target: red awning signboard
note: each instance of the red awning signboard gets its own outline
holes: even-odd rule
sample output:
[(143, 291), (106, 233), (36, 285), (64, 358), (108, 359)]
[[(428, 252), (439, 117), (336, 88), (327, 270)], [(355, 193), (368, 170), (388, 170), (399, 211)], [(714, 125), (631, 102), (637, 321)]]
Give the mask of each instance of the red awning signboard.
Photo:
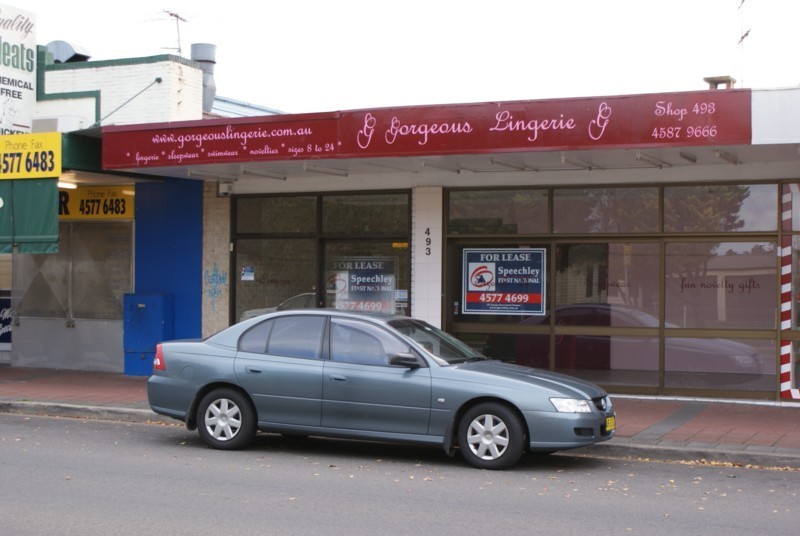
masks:
[(708, 91), (586, 98), (389, 108), (327, 113), (224, 119), (165, 124), (103, 127), (103, 168), (114, 169), (264, 161), (495, 153), (531, 151), (724, 145), (751, 144), (751, 92), (747, 90)]

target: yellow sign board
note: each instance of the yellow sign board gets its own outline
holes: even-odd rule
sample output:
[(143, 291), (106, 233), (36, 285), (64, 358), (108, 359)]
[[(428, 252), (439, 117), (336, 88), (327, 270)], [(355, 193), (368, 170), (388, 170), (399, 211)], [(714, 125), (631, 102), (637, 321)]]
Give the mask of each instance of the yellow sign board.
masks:
[(59, 220), (134, 220), (135, 197), (133, 185), (118, 186), (79, 187), (75, 189), (59, 189)]
[(57, 178), (62, 172), (62, 154), (61, 133), (55, 132), (34, 134), (20, 134), (0, 136), (0, 179), (30, 179)]

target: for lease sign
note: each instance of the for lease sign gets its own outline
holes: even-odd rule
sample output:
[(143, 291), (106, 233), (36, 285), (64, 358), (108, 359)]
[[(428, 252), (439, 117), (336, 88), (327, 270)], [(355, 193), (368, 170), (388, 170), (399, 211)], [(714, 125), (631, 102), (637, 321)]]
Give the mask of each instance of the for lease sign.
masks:
[(545, 248), (502, 248), (480, 249), (465, 248), (463, 252), (463, 314), (541, 315), (545, 315)]

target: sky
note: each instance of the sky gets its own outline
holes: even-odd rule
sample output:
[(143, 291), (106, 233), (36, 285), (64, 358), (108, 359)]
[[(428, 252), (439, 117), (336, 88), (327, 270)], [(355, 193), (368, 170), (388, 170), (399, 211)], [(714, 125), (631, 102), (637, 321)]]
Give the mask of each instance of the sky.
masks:
[(23, 9), (36, 15), (37, 43), (64, 40), (87, 51), (92, 61), (179, 53), (188, 59), (192, 42), (217, 45), (215, 80), (218, 95), (294, 113), (437, 104), (603, 96), (707, 89), (703, 77), (729, 75), (738, 80), (735, 87), (762, 88), (800, 86), (800, 2), (794, 0), (449, 0), (293, 0), (274, 1), (138, 0), (131, 2), (80, 0), (0, 0), (1, 4)]

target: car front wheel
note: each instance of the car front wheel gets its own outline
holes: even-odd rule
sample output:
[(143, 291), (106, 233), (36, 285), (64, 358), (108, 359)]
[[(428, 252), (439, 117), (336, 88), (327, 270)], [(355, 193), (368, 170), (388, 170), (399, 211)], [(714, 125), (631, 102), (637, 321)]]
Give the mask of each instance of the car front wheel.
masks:
[(480, 404), (468, 410), (461, 419), (458, 435), (461, 454), (468, 463), (478, 468), (493, 469), (504, 469), (512, 466), (519, 460), (524, 451), (524, 441), (525, 435), (520, 420), (512, 410), (505, 406), (498, 403), (489, 402)]
[(232, 450), (243, 448), (252, 442), (256, 432), (255, 419), (255, 413), (248, 399), (240, 393), (231, 389), (218, 389), (207, 394), (201, 401), (198, 407), (197, 414), (198, 431), (201, 437), (206, 444), (215, 449)]

